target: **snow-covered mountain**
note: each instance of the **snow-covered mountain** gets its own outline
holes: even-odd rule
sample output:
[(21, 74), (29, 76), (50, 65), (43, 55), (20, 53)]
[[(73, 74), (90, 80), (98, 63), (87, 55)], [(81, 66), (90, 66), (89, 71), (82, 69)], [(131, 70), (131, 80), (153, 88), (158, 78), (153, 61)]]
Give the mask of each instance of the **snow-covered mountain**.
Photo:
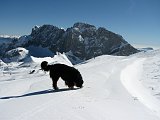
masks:
[(4, 35), (0, 35), (0, 58), (2, 58), (2, 57), (6, 51), (10, 50), (8, 49), (12, 43), (15, 43), (13, 42), (19, 39), (19, 36), (12, 36)]
[(77, 89), (71, 90), (66, 87), (61, 79), (57, 82), (60, 90), (56, 91), (53, 90), (51, 80), (48, 74), (40, 70), (40, 63), (45, 60), (49, 62), (49, 64), (57, 63), (58, 62), (70, 65), (72, 65), (64, 54), (57, 53), (53, 58), (48, 57), (46, 58), (39, 58), (31, 57), (33, 60), (26, 65), (21, 63), (14, 63), (2, 64), (0, 67), (0, 120), (54, 120), (52, 119), (60, 120), (132, 120), (160, 120), (160, 54), (160, 50), (152, 51), (143, 52), (135, 54), (131, 56), (115, 56), (105, 55), (97, 57), (81, 63), (74, 66), (80, 71), (83, 77), (84, 81), (84, 87), (81, 89)]
[(28, 62), (32, 61), (31, 58), (31, 57), (28, 50), (27, 50), (23, 48), (19, 47), (15, 49), (13, 49), (5, 53), (2, 59), (5, 63), (14, 62), (20, 62), (24, 61), (27, 62), (28, 60)]
[[(124, 56), (133, 54), (134, 53), (138, 52), (138, 50), (133, 47), (127, 42), (123, 39), (123, 37), (119, 35), (107, 30), (103, 27), (97, 28), (93, 25), (77, 22), (79, 23), (75, 23), (72, 27), (68, 28), (65, 30), (52, 25), (35, 26), (32, 30), (31, 34), (27, 36), (22, 36), (17, 39), (15, 39), (9, 44), (3, 44), (2, 49), (0, 49), (0, 57), (2, 58), (4, 54), (2, 54), (6, 52), (9, 50), (14, 49), (18, 47), (23, 47), (29, 50), (30, 54), (33, 56), (38, 57), (42, 57), (53, 56), (57, 52), (66, 53), (70, 53), (76, 58), (80, 59), (80, 61), (88, 60), (89, 59), (98, 56), (106, 54), (113, 55), (124, 55)], [(77, 61), (73, 61), (73, 56), (72, 58), (68, 58), (74, 62), (72, 63), (77, 63)]]
[(75, 23), (72, 28), (67, 28), (67, 30), (61, 29), (52, 25), (44, 25), (40, 27), (36, 27), (32, 29), (32, 33), (31, 34), (32, 40), (29, 41), (28, 45), (40, 46), (44, 47), (48, 47), (48, 49), (55, 53), (56, 51), (63, 52), (72, 52), (72, 54), (79, 58), (83, 60), (83, 59), (87, 60), (94, 57), (105, 54), (120, 55), (129, 55), (137, 52), (137, 50), (124, 40), (123, 37), (110, 31), (106, 30), (106, 29), (101, 27), (97, 29), (95, 26), (89, 24), (83, 23)]
[(7, 64), (5, 63), (4, 63), (1, 59), (0, 62), (0, 66), (5, 66)]

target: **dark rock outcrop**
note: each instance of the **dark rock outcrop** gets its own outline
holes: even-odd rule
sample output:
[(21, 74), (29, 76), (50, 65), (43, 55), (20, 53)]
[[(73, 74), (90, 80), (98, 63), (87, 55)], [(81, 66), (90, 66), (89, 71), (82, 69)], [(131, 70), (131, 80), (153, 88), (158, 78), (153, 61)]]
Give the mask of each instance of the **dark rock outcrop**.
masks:
[[(82, 60), (86, 60), (103, 54), (114, 55), (127, 56), (135, 53), (139, 51), (138, 50), (131, 46), (128, 42), (123, 39), (123, 37), (110, 31), (109, 31), (102, 27), (98, 28), (98, 29), (93, 25), (78, 22), (74, 24), (72, 28), (67, 28), (67, 30), (61, 29), (55, 26), (51, 25), (44, 25), (40, 27), (35, 26), (32, 30), (31, 34), (25, 39), (24, 41), (25, 37), (23, 37), (24, 44), (18, 44), (19, 42), (10, 43), (12, 44), (12, 50), (14, 46), (15, 47), (22, 47), (29, 48), (30, 46), (46, 48), (52, 52), (54, 53), (59, 52), (68, 52)], [(9, 49), (7, 46), (7, 50)], [(19, 41), (21, 40), (16, 40)]]

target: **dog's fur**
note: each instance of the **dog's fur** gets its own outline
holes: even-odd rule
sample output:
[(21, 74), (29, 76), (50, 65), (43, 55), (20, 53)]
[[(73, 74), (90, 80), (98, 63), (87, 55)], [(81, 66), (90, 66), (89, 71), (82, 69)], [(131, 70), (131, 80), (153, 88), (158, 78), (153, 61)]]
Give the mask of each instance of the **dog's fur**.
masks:
[(64, 64), (60, 64), (48, 65), (48, 62), (47, 61), (43, 61), (41, 64), (41, 69), (45, 71), (49, 71), (50, 72), (50, 76), (53, 82), (53, 87), (56, 91), (58, 89), (57, 84), (57, 82), (60, 77), (64, 80), (66, 85), (70, 88), (74, 88), (74, 86), (79, 87), (81, 88), (83, 83), (83, 80), (81, 75), (79, 71), (73, 67), (68, 66)]

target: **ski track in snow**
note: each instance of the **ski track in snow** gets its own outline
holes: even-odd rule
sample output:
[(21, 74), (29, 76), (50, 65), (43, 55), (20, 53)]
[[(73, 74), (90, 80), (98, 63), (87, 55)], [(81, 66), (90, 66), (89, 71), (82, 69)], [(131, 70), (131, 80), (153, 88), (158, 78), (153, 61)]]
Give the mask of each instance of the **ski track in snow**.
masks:
[[(18, 68), (10, 66), (12, 70), (6, 74), (0, 73), (0, 120), (45, 120), (54, 120), (52, 119), (61, 120), (126, 120), (160, 120), (160, 103), (159, 99), (150, 92), (146, 83), (143, 79), (145, 76), (144, 72), (150, 69), (144, 70), (148, 64), (146, 58), (138, 57), (136, 56), (130, 57), (101, 56), (96, 58), (80, 64), (75, 66), (81, 73), (83, 77), (84, 81), (84, 87), (81, 89), (70, 90), (66, 88), (63, 81), (59, 79), (58, 85), (60, 89), (59, 91), (52, 90), (51, 81), (48, 74), (38, 70), (40, 66), (36, 65), (32, 67), (20, 67)], [(32, 74), (28, 73), (35, 68), (36, 72)], [(38, 59), (38, 64), (42, 60)], [(58, 59), (56, 57), (56, 62)], [(10, 76), (10, 72), (12, 73)]]

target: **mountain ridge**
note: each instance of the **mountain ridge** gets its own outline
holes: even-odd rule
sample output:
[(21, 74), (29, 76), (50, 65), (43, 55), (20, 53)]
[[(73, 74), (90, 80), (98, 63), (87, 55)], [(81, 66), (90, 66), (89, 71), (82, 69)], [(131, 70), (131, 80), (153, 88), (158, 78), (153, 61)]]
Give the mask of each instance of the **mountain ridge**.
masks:
[[(76, 58), (77, 57), (82, 60), (87, 60), (97, 56), (104, 55), (102, 54), (112, 55), (127, 56), (135, 53), (139, 51), (138, 50), (132, 46), (126, 41), (124, 39), (122, 36), (110, 31), (103, 27), (96, 28), (94, 25), (86, 24), (88, 23), (76, 22), (72, 27), (68, 28), (65, 30), (52, 25), (47, 25), (47, 24), (40, 26), (35, 26), (32, 30), (30, 35), (20, 37), (15, 39), (8, 45), (2, 44), (7, 47), (3, 47), (3, 51), (1, 48), (0, 50), (0, 57), (4, 56), (2, 53), (18, 47), (23, 47), (29, 50), (30, 54), (34, 56), (34, 50), (30, 50), (31, 46), (35, 47), (40, 47), (45, 48), (52, 52), (53, 53), (52, 57), (56, 52), (66, 53), (69, 52), (73, 54)], [(0, 47), (2, 46), (0, 43)], [(39, 57), (39, 54), (38, 56), (35, 57)], [(51, 54), (48, 55), (51, 56)]]

